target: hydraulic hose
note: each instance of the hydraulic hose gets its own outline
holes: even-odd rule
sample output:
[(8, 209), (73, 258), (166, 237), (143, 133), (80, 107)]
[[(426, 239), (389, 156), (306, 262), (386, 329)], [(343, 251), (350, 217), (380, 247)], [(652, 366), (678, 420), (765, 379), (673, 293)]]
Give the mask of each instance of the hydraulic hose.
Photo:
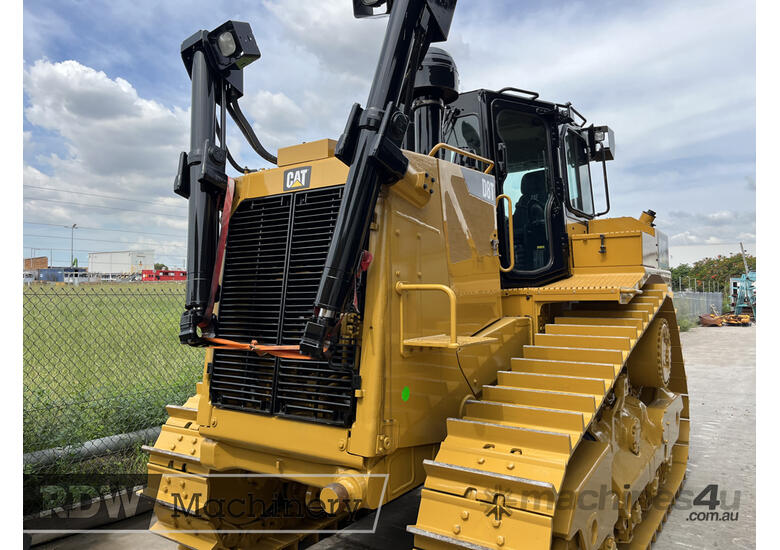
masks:
[(259, 156), (273, 164), (278, 164), (278, 159), (264, 148), (251, 127), (240, 108), (236, 99), (228, 103), (228, 112), (248, 142)]

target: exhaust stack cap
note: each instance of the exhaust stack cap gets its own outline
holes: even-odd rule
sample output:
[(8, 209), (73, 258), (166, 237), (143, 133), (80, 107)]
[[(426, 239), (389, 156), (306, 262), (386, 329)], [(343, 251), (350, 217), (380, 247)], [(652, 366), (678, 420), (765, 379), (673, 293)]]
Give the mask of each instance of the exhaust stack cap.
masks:
[(458, 98), (459, 77), (456, 65), (451, 55), (442, 48), (430, 47), (416, 75), (414, 97), (431, 96), (440, 99), (446, 104), (450, 103)]
[(656, 212), (650, 209), (643, 212), (639, 220), (653, 227), (654, 225), (654, 221), (656, 217)]

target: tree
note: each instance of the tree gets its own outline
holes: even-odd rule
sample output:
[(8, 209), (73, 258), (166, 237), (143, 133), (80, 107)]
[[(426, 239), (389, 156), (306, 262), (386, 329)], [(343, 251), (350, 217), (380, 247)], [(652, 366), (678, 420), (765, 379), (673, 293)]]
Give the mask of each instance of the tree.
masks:
[(688, 278), (691, 274), (691, 266), (686, 263), (675, 267), (671, 269), (672, 277), (673, 281), (679, 285), (681, 281), (684, 289), (688, 284)]
[(166, 264), (160, 263), (155, 263), (154, 265), (154, 269), (157, 270), (167, 270), (169, 269)]
[[(708, 281), (718, 284), (721, 289), (727, 286), (731, 277), (739, 277), (745, 272), (741, 254), (736, 253), (728, 256), (719, 255), (715, 258), (706, 258), (696, 261), (692, 266), (688, 264), (682, 264), (672, 269), (672, 278), (676, 286), (681, 281), (683, 289), (693, 289), (695, 280), (697, 289), (706, 290)], [(750, 255), (746, 255), (748, 266), (752, 271), (756, 271), (756, 258)]]

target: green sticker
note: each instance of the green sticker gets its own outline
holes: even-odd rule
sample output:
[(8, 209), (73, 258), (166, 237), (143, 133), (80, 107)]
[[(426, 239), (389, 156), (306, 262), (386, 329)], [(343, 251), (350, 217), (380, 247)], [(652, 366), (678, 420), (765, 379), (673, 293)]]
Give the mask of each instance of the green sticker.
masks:
[(402, 399), (404, 402), (408, 401), (408, 400), (410, 396), (410, 390), (408, 386), (405, 386), (402, 391)]

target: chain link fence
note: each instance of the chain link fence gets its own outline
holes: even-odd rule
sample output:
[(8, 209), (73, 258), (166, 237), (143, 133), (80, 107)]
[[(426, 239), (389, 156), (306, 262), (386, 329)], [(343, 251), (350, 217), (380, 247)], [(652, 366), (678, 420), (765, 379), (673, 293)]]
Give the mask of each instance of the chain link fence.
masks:
[(28, 285), (23, 289), (23, 433), (24, 467), (26, 473), (86, 474), (93, 473), (132, 473), (145, 471), (146, 456), (139, 447), (154, 440), (166, 418), (165, 404), (182, 404), (194, 391), (203, 369), (203, 350), (180, 345), (178, 339), (178, 324), (184, 301), (184, 283), (126, 283), (86, 285)]
[(677, 321), (686, 320), (694, 324), (698, 323), (699, 315), (709, 314), (713, 312), (712, 307), (719, 316), (722, 312), (723, 300), (723, 294), (720, 292), (707, 292), (679, 291), (674, 293), (674, 305), (677, 311)]
[[(194, 391), (203, 368), (203, 350), (180, 345), (178, 341), (178, 323), (184, 301), (184, 283), (124, 283), (85, 285), (40, 284), (26, 285), (23, 292), (23, 435), (25, 473), (139, 473), (145, 470), (146, 456), (139, 447), (154, 440), (166, 416), (165, 404), (182, 404)], [(711, 312), (711, 306), (721, 313), (722, 294), (718, 292), (683, 292), (674, 294), (678, 318), (696, 322), (699, 315)]]

